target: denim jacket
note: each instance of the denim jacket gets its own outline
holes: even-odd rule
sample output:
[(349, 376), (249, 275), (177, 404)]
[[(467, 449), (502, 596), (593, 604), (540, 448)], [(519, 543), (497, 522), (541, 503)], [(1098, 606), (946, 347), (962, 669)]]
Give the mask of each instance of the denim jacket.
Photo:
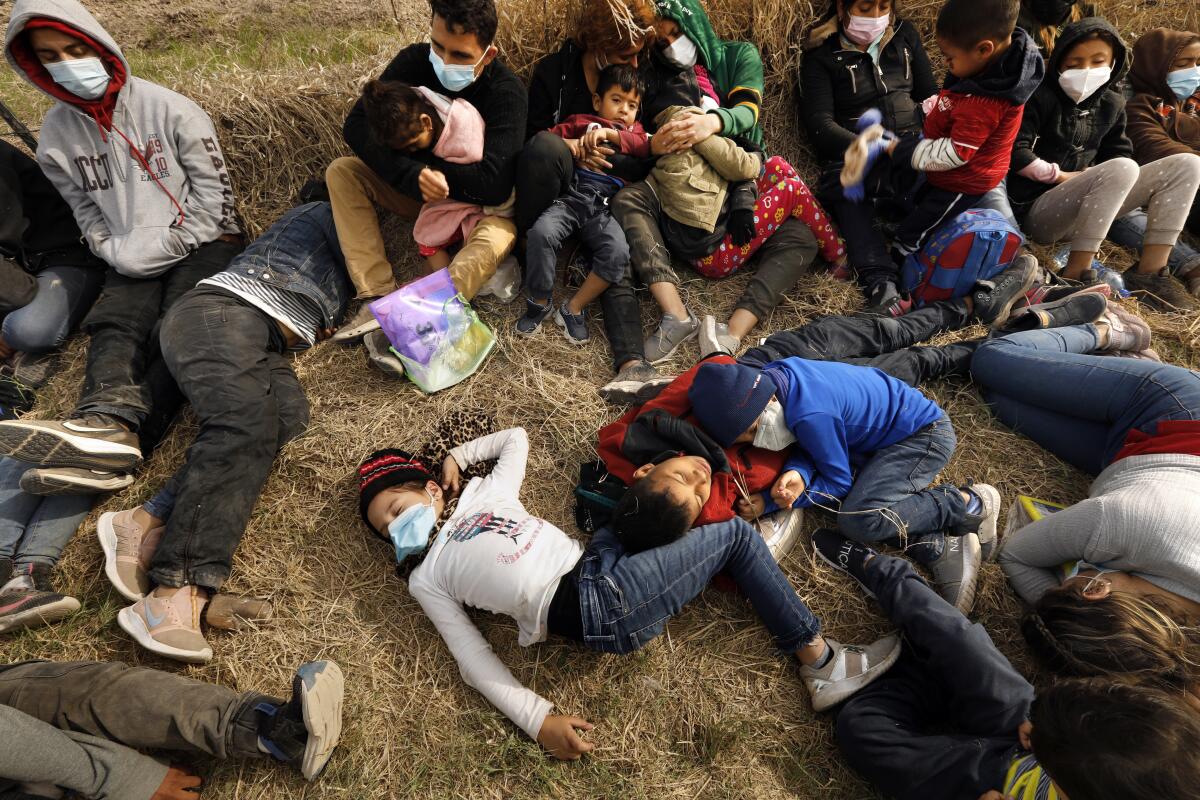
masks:
[(291, 209), (286, 213), (230, 263), (225, 271), (245, 277), (260, 280), (277, 288), (305, 296), (314, 302), (323, 314), (326, 327), (333, 328), (339, 323), (354, 292), (349, 279), (334, 224), (331, 206), (326, 202), (313, 202)]

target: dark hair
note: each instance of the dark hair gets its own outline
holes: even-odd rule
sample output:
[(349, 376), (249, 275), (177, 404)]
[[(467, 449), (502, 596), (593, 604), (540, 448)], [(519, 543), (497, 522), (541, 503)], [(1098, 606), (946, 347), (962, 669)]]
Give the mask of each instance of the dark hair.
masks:
[(1081, 677), (1102, 676), (1152, 685), (1166, 690), (1187, 691), (1200, 687), (1200, 628), (1174, 619), (1170, 607), (1157, 598), (1117, 592), (1098, 600), (1088, 600), (1077, 587), (1068, 586), (1046, 592), (1022, 623), (1022, 632), (1035, 656), (1052, 671), (1065, 675)]
[(635, 482), (621, 497), (613, 511), (612, 526), (615, 536), (627, 552), (635, 553), (671, 543), (683, 537), (690, 528), (692, 520), (687, 504), (675, 502), (669, 494), (656, 488), (653, 481), (648, 476)]
[(640, 97), (643, 93), (643, 81), (638, 71), (628, 64), (611, 64), (599, 72), (595, 93), (602, 97), (611, 88), (615, 86), (626, 92), (631, 92)]
[(440, 17), (454, 35), (474, 34), (481, 47), (486, 48), (491, 45), (495, 38), (498, 25), (498, 20), (494, 0), (430, 0), (432, 16)]
[(936, 34), (959, 47), (970, 48), (985, 40), (1006, 41), (1013, 33), (1019, 11), (1019, 0), (947, 0), (938, 13), (936, 24)]
[[(1103, 40), (1113, 49), (1114, 61), (1118, 53), (1119, 44), (1117, 38), (1110, 32), (1106, 30), (1098, 29), (1087, 32), (1071, 41), (1066, 51), (1062, 53), (1063, 58), (1067, 55), (1070, 49), (1074, 49), (1077, 46), (1095, 40)], [(1057, 51), (1056, 46), (1052, 50)]]
[(1132, 798), (1171, 798), (1175, 800), (1198, 800), (1197, 776), (1200, 772), (1200, 718), (1194, 698), (1146, 686), (1093, 679), (1060, 681), (1039, 694), (1031, 708), (1033, 754), (1043, 769), (1069, 797), (1091, 800), (1128, 800)]
[(410, 139), (423, 132), (420, 120), (421, 113), (429, 115), (434, 124), (434, 142), (439, 138), (442, 124), (440, 116), (426, 97), (409, 85), (394, 81), (376, 80), (368, 81), (362, 92), (363, 105), (372, 138), (381, 145), (390, 146), (397, 138)]

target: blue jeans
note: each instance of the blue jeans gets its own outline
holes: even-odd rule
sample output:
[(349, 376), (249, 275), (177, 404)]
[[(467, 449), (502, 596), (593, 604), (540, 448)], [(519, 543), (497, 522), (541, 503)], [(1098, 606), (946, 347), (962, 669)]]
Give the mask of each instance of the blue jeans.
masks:
[(1097, 348), (1097, 333), (1093, 324), (1017, 333), (985, 342), (976, 350), (971, 371), (993, 413), (1002, 423), (1033, 440), (1067, 462), (1091, 474), (1098, 474), (1111, 462), (1132, 429), (1152, 434), (1160, 420), (1200, 420), (1200, 374), (1189, 369), (1145, 360), (1086, 355)]
[(956, 436), (949, 418), (944, 415), (904, 440), (876, 452), (857, 472), (852, 488), (842, 502), (838, 518), (838, 529), (845, 537), (864, 543), (884, 542), (900, 544), (898, 524), (902, 522), (908, 535), (908, 551), (919, 563), (929, 563), (941, 555), (944, 544), (943, 531), (963, 522), (967, 507), (958, 488), (951, 485), (929, 485), (948, 462), (956, 447)]
[(636, 651), (662, 633), (669, 619), (704, 590), (718, 573), (726, 572), (748, 598), (782, 652), (793, 653), (813, 640), (820, 631), (820, 622), (805, 605), (773, 559), (761, 535), (741, 518), (695, 528), (673, 543), (637, 553), (627, 553), (607, 527), (596, 532), (585, 552), (578, 582), (585, 645), (596, 651), (623, 654)]
[(104, 270), (93, 266), (75, 266), (61, 265), (46, 267), (37, 274), (37, 294), (29, 304), (8, 314), (0, 327), (0, 334), (14, 350), (31, 353), (39, 353), (54, 350), (62, 345), (71, 331), (82, 319), (97, 297), (104, 280)]
[(0, 558), (12, 558), (17, 565), (38, 563), (54, 566), (62, 551), (82, 523), (96, 499), (96, 495), (74, 495), (42, 496), (27, 494), (20, 489), (19, 482), (25, 471), (36, 466), (12, 458), (0, 457)]
[[(1118, 218), (1111, 224), (1107, 237), (1109, 241), (1134, 250), (1140, 253), (1147, 222), (1146, 212), (1142, 209), (1138, 209), (1128, 214)], [(1200, 269), (1200, 253), (1184, 241), (1182, 236), (1173, 247), (1168, 259), (1168, 268), (1172, 275), (1186, 274), (1196, 269)]]

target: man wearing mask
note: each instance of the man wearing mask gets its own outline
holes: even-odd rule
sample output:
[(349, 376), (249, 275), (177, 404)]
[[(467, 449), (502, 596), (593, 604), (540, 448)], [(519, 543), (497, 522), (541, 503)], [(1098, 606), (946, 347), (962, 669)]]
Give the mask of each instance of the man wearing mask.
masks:
[[(524, 85), (505, 64), (497, 60), (498, 48), (493, 44), (498, 22), (493, 0), (432, 0), (430, 41), (404, 47), (379, 78), (424, 87), (447, 97), (466, 101), (478, 110), (486, 126), (483, 159), (471, 164), (452, 164), (427, 151), (406, 153), (371, 138), (362, 101), (356, 104), (345, 121), (344, 138), (356, 156), (336, 159), (325, 173), (338, 234), (357, 297), (365, 301), (385, 295), (397, 288), (373, 204), (406, 218), (415, 218), (422, 203), (450, 199), (487, 207), (507, 205), (513, 192), (516, 157), (524, 142), (528, 101)], [(456, 288), (470, 300), (493, 274), (515, 244), (515, 225), (510, 217), (489, 215), (477, 224), (448, 267)], [(379, 327), (364, 304), (355, 318), (349, 321), (336, 340), (353, 341)]]
[(15, 72), (56, 102), (43, 121), (37, 155), (39, 166), (70, 207), (89, 250), (109, 265), (101, 295), (83, 322), (81, 329), (91, 337), (82, 394), (70, 418), (62, 421), (16, 420), (0, 423), (0, 452), (39, 464), (55, 474), (41, 474), (42, 484), (78, 493), (107, 491), (128, 484), (128, 473), (143, 460), (137, 433), (154, 411), (149, 375), (159, 355), (157, 325), (167, 309), (197, 282), (223, 269), (242, 247), (231, 184), (212, 121), (198, 105), (175, 92), (131, 75), (128, 62), (111, 36), (77, 0), (18, 0), (13, 7), (5, 39), (6, 55)]

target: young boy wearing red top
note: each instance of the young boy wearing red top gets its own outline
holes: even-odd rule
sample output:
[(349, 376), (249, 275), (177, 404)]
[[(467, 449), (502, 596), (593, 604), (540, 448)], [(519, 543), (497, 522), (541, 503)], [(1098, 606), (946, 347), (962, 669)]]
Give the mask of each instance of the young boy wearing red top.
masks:
[[(1007, 173), (1013, 143), (1021, 125), (1024, 104), (1038, 87), (1044, 74), (1044, 64), (1035, 43), (1024, 30), (1014, 28), (1019, 6), (1018, 0), (948, 0), (937, 15), (936, 40), (947, 62), (948, 74), (942, 89), (923, 103), (925, 117), (922, 134), (883, 138), (867, 156), (869, 165), (882, 152), (889, 153), (896, 168), (916, 171), (910, 211), (896, 230), (891, 252), (898, 268), (937, 228), (961, 212), (975, 206), (981, 196), (997, 186)], [(908, 310), (893, 284), (883, 292), (895, 300), (881, 304), (872, 290), (872, 304), (894, 315)]]
[[(608, 199), (624, 185), (622, 178), (601, 169), (612, 166), (607, 161), (618, 154), (644, 160), (650, 156), (649, 138), (637, 120), (642, 91), (641, 78), (630, 65), (611, 65), (600, 72), (593, 100), (596, 115), (575, 114), (549, 130), (564, 139), (576, 159), (584, 158), (589, 167), (577, 166), (570, 188), (544, 211), (528, 232), (525, 271), (526, 313), (515, 323), (518, 333), (532, 335), (551, 312), (570, 343), (585, 344), (589, 339), (584, 309), (612, 284), (620, 281), (628, 268), (630, 256), (624, 233), (609, 211)], [(551, 301), (558, 254), (565, 240), (576, 232), (591, 254), (590, 271), (573, 297), (556, 308)]]

